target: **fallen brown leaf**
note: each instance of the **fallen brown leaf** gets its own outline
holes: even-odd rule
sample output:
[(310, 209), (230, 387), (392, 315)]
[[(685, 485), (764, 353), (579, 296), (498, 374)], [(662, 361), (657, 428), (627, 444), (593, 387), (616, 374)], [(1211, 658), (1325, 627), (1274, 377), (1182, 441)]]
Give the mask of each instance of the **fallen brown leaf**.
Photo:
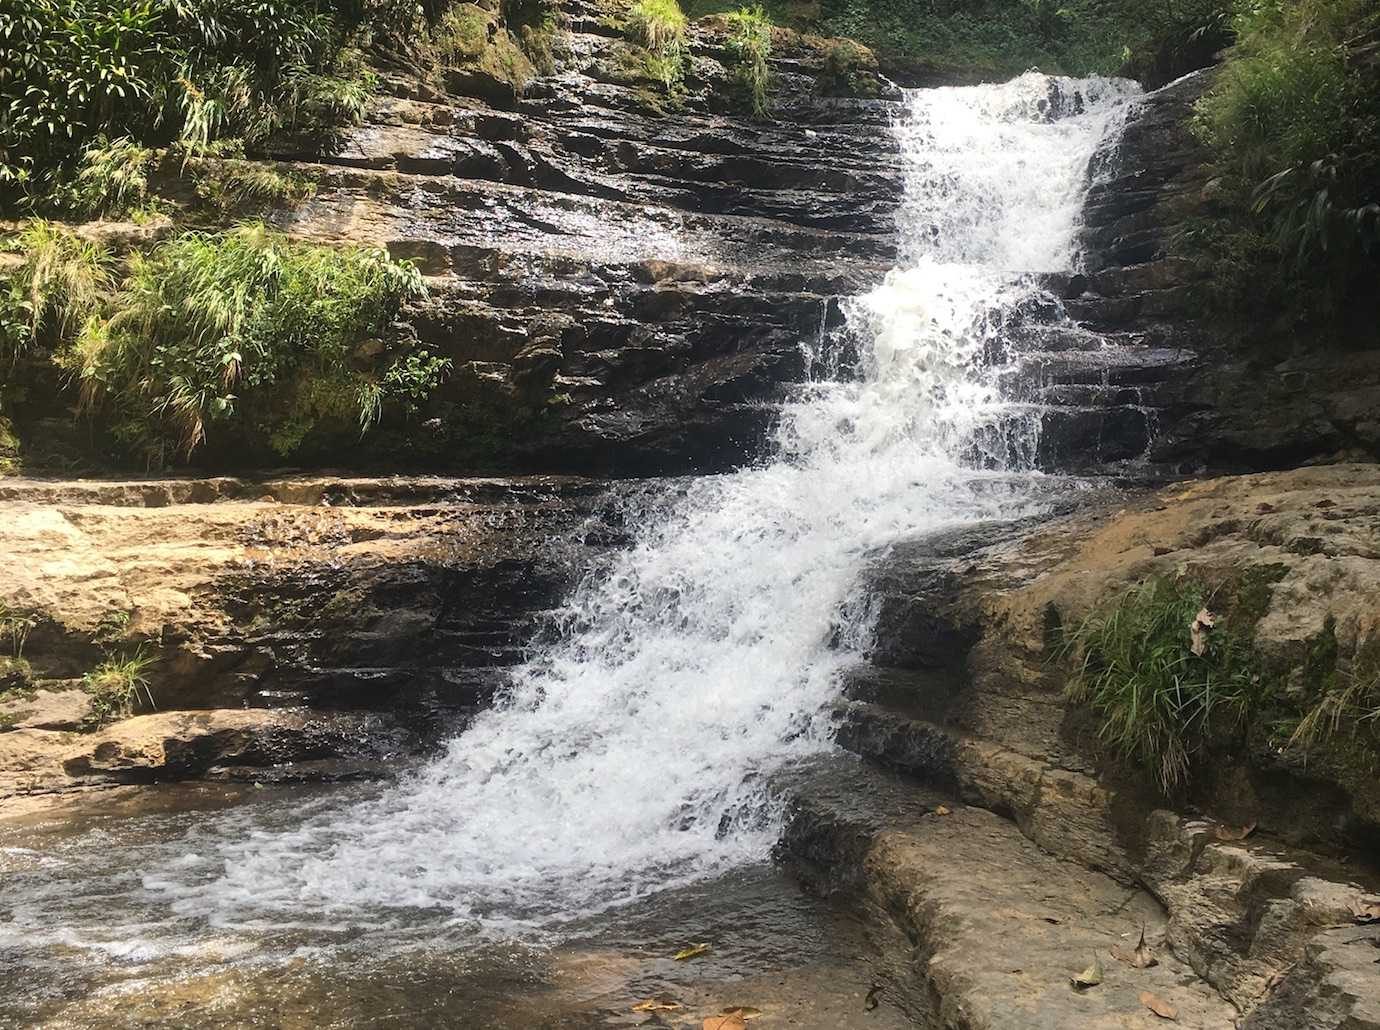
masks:
[(1368, 925), (1380, 922), (1380, 900), (1372, 898), (1356, 901), (1352, 906), (1352, 912), (1355, 922), (1361, 925)]
[(682, 1004), (666, 997), (659, 997), (640, 1002), (632, 1006), (632, 1012), (664, 1012), (679, 1011), (685, 1008)]
[(731, 1006), (724, 1009), (722, 1015), (728, 1016), (737, 1015), (746, 1022), (763, 1015), (763, 1010), (757, 1008), (752, 1006)]
[(1099, 957), (1094, 954), (1092, 965), (1076, 976), (1071, 978), (1071, 984), (1074, 989), (1080, 991), (1089, 989), (1102, 983), (1104, 975), (1104, 969)]
[(1139, 996), (1140, 1002), (1153, 1013), (1163, 1019), (1177, 1022), (1177, 1009), (1167, 1001), (1148, 991), (1142, 991)]
[(702, 1024), (702, 1030), (746, 1030), (747, 1023), (740, 1015), (721, 1015), (706, 1017)]
[(1221, 824), (1214, 825), (1214, 835), (1217, 840), (1224, 842), (1235, 842), (1245, 840), (1255, 829), (1258, 824), (1254, 821), (1242, 827), (1232, 827)]
[(934, 810), (934, 814), (941, 816), (946, 816), (951, 814), (951, 809), (944, 805), (940, 805)]
[(675, 954), (674, 959), (677, 961), (683, 961), (703, 956), (711, 951), (711, 944), (704, 942), (690, 945)]
[(1216, 618), (1209, 610), (1203, 607), (1195, 617), (1190, 627), (1191, 646), (1190, 648), (1193, 654), (1200, 657), (1206, 653), (1208, 632), (1215, 626)]

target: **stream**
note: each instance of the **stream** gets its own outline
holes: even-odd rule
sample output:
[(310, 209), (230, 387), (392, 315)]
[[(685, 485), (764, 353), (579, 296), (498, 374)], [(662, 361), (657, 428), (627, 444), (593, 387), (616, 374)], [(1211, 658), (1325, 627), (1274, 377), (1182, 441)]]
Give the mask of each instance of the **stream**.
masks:
[[(806, 897), (770, 862), (788, 799), (783, 776), (834, 751), (832, 712), (841, 672), (868, 652), (873, 614), (858, 582), (867, 561), (893, 542), (970, 523), (1035, 516), (1076, 485), (1034, 469), (1040, 415), (1012, 372), (1060, 312), (1040, 276), (1078, 268), (1078, 220), (1097, 151), (1118, 134), (1137, 87), (1121, 80), (1058, 80), (1030, 73), (1004, 85), (912, 91), (895, 126), (907, 170), (900, 264), (870, 294), (846, 301), (847, 330), (802, 343), (818, 376), (783, 404), (766, 460), (730, 474), (701, 478), (670, 500), (626, 512), (633, 545), (569, 596), (504, 698), (431, 759), (386, 785), (300, 788), (165, 786), (76, 798), (0, 827), (0, 967), (6, 970), (2, 1025), (589, 1027), (642, 1025), (633, 1003), (666, 994), (686, 1007), (655, 1026), (741, 1004), (763, 1009), (762, 1026), (912, 1026), (909, 1002), (888, 969), (890, 944), (847, 907)], [(692, 943), (713, 942), (707, 956), (677, 963), (674, 953)]]

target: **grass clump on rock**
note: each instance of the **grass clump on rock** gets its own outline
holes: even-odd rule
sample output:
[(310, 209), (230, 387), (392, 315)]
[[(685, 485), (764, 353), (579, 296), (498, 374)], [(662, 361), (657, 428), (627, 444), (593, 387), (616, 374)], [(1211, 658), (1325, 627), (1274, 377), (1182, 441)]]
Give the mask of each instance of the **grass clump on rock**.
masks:
[(1184, 784), (1194, 758), (1216, 737), (1237, 729), (1247, 716), (1258, 680), (1248, 634), (1207, 614), (1204, 590), (1188, 581), (1156, 577), (1137, 585), (1104, 610), (1094, 613), (1066, 638), (1063, 651), (1075, 659), (1075, 673), (1066, 690), (1070, 700), (1088, 706), (1098, 719), (1098, 738), (1119, 757), (1136, 766), (1152, 770), (1166, 793)]
[(772, 49), (772, 22), (760, 5), (742, 7), (728, 15), (728, 37), (726, 45), (733, 81), (743, 93), (752, 112), (759, 117), (765, 117), (770, 113), (769, 93), (771, 78), (769, 60)]
[(97, 728), (111, 721), (130, 717), (141, 707), (155, 708), (155, 702), (146, 673), (155, 660), (141, 649), (125, 655), (111, 654), (83, 677), (83, 689), (91, 698), (91, 712), (88, 720)]
[(650, 57), (650, 69), (670, 90), (682, 80), (686, 46), (686, 34), (687, 20), (677, 0), (639, 0), (628, 13), (627, 34), (630, 41), (646, 50)]

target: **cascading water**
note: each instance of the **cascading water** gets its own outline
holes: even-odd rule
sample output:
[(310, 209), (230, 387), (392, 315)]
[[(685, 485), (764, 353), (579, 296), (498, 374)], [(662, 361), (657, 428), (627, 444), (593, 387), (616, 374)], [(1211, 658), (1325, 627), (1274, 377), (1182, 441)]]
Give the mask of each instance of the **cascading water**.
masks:
[(1070, 269), (1076, 264), (1076, 226), (1092, 156), (1117, 125), (1133, 86), (1113, 80), (1061, 81), (1030, 73), (1003, 86), (915, 91), (897, 129), (907, 170), (901, 265), (873, 292), (848, 304), (849, 333), (862, 358), (855, 379), (812, 383), (782, 410), (773, 459), (763, 466), (702, 480), (659, 509), (630, 513), (636, 541), (611, 570), (582, 584), (567, 604), (557, 637), (521, 670), (510, 698), (478, 719), (441, 757), (402, 784), (348, 811), (322, 811), (288, 832), (252, 834), (207, 856), (201, 876), (150, 877), (148, 886), (179, 892), (181, 911), (229, 923), (372, 911), (439, 907), (500, 932), (577, 917), (766, 856), (780, 829), (770, 778), (783, 767), (832, 746), (828, 711), (841, 669), (866, 643), (868, 616), (853, 596), (864, 561), (881, 546), (927, 530), (1026, 513), (1038, 503), (1028, 473), (1035, 422), (1017, 417), (1000, 394), (1001, 366), (1013, 359), (1002, 322), (1039, 288), (1032, 274)]
[[(780, 833), (779, 773), (832, 747), (830, 710), (843, 669), (868, 648), (870, 616), (858, 582), (865, 565), (890, 542), (975, 521), (1016, 517), (1039, 509), (1052, 490), (1032, 466), (1039, 418), (1009, 389), (1026, 347), (1039, 350), (1037, 322), (1057, 319), (1058, 303), (1041, 291), (1038, 274), (1077, 267), (1077, 222), (1094, 153), (1117, 129), (1135, 87), (1118, 81), (1056, 81), (1032, 73), (1002, 86), (913, 92), (896, 129), (907, 175), (900, 264), (871, 294), (847, 302), (846, 338), (813, 340), (810, 367), (849, 370), (806, 385), (783, 408), (770, 462), (703, 480), (628, 513), (634, 544), (577, 589), (503, 704), (477, 718), (438, 758), (398, 785), (279, 796), (214, 812), (150, 808), (125, 824), (99, 822), (47, 851), (0, 852), (23, 870), (0, 897), (0, 968), (18, 965), (25, 992), (0, 1004), (43, 1005), (69, 974), (108, 985), (118, 1006), (164, 972), (175, 986), (193, 970), (246, 979), (239, 995), (196, 1003), (221, 1026), (274, 1024), (302, 996), (312, 1025), (350, 988), (363, 1026), (405, 1015), (416, 1026), (421, 1001), (447, 1025), (523, 1027), (593, 1023), (543, 1023), (526, 1008), (533, 969), (576, 938), (629, 947), (630, 923), (701, 917), (741, 875), (674, 890), (765, 859)], [(756, 942), (766, 950), (809, 937), (811, 927), (773, 901)], [(719, 899), (735, 935), (743, 938), (741, 894)], [(392, 976), (408, 986), (398, 1002), (377, 993)], [(477, 995), (502, 1016), (489, 1023), (473, 1015)], [(512, 943), (556, 936), (565, 942), (553, 950)], [(657, 894), (611, 920), (588, 917)], [(753, 953), (739, 952), (730, 970), (737, 979)], [(776, 954), (788, 968), (804, 953)]]

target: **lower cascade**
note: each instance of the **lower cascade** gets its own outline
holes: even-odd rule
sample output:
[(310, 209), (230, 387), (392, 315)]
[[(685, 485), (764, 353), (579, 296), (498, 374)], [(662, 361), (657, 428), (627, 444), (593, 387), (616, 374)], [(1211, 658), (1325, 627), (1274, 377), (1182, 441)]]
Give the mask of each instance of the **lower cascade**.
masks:
[(766, 858), (780, 833), (782, 804), (773, 778), (792, 764), (832, 748), (830, 709), (841, 669), (867, 650), (870, 620), (856, 583), (867, 556), (901, 538), (983, 520), (1008, 519), (1038, 511), (1051, 494), (1033, 459), (1039, 416), (1002, 389), (1018, 356), (1004, 327), (1025, 305), (1058, 305), (1039, 286), (1039, 274), (1077, 270), (1079, 215), (1099, 148), (1115, 137), (1138, 88), (1123, 80), (1066, 80), (1029, 73), (1005, 85), (913, 91), (896, 129), (907, 170), (900, 263), (871, 294), (847, 301), (846, 331), (803, 342), (812, 368), (830, 370), (783, 404), (770, 457), (757, 466), (697, 480), (682, 491), (624, 513), (635, 534), (632, 546), (575, 590), (503, 701), (450, 742), (443, 755), (381, 795), (346, 806), (307, 807), (287, 829), (252, 828), (202, 842), (179, 862), (144, 877), (145, 889), (173, 896), (178, 911), (220, 925), (388, 921), (392, 909), (435, 909), (499, 935), (557, 925)]

